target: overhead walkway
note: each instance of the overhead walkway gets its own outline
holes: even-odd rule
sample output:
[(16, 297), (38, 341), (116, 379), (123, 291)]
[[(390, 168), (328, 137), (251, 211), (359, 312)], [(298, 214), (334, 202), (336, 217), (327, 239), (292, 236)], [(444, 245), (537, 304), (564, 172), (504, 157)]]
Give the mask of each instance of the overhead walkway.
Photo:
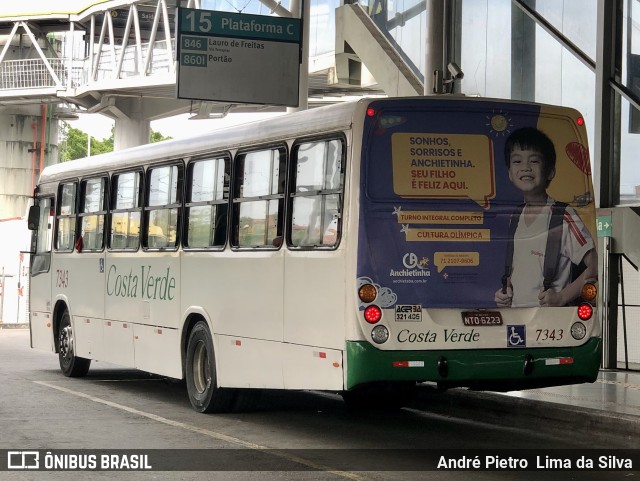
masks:
[[(52, 2), (48, 0), (23, 0), (19, 2), (5, 2), (0, 10), (0, 124), (4, 126), (0, 138), (0, 177), (16, 180), (0, 189), (0, 218), (22, 217), (40, 171), (58, 159), (59, 120), (73, 120), (80, 113), (97, 113), (114, 119), (114, 146), (117, 150), (149, 142), (151, 121), (185, 113), (196, 119), (213, 119), (240, 112), (284, 112), (286, 107), (181, 99), (176, 98), (177, 85), (175, 25), (175, 5), (200, 9), (200, 0), (70, 0), (63, 2)], [(336, 102), (343, 98), (369, 94), (384, 96), (385, 92), (370, 74), (357, 82), (343, 81), (338, 74), (335, 53), (325, 46), (309, 57), (303, 53), (300, 84), (300, 104), (305, 108)], [(281, 6), (276, 0), (259, 0), (261, 13), (297, 17), (301, 4), (308, 6), (309, 2), (289, 1), (294, 14)], [(333, 16), (325, 14), (327, 18), (319, 20), (315, 28), (322, 28), (324, 22), (333, 22)], [(391, 93), (395, 95), (405, 90), (395, 88)], [(255, 78), (257, 86), (262, 79)], [(303, 18), (310, 19), (308, 12)]]
[[(219, 118), (230, 112), (283, 111), (283, 107), (194, 101), (176, 98), (175, 2), (164, 0), (97, 1), (73, 0), (52, 5), (47, 0), (26, 0), (3, 6), (0, 12), (0, 34), (5, 42), (0, 47), (0, 107), (6, 105), (47, 103), (55, 106), (58, 119), (78, 111), (103, 114), (116, 120), (116, 146), (118, 142), (118, 121), (124, 121), (128, 131), (132, 128), (126, 121), (148, 121), (190, 111), (200, 118)], [(311, 105), (325, 103), (336, 97), (367, 93), (383, 94), (376, 84), (360, 85), (342, 83), (337, 80), (333, 53), (318, 55), (309, 59), (308, 96)], [(284, 16), (293, 15), (273, 0), (260, 0), (269, 10)], [(185, 7), (199, 8), (200, 0), (179, 1)]]

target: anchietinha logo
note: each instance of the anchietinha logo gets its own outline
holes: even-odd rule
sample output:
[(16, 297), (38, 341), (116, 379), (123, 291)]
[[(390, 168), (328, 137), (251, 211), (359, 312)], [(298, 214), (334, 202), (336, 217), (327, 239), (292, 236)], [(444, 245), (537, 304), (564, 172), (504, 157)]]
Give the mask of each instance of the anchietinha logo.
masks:
[(392, 268), (390, 271), (390, 277), (430, 277), (431, 273), (429, 269), (430, 261), (428, 257), (423, 257), (419, 259), (415, 253), (406, 253), (403, 257), (402, 261), (404, 269), (399, 269), (397, 270)]

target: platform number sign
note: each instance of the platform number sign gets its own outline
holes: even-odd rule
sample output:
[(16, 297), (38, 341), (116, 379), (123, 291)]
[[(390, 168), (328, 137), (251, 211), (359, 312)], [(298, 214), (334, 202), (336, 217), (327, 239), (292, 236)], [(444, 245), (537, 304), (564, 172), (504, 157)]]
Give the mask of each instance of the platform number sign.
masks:
[(297, 19), (184, 8), (178, 8), (178, 68), (177, 97), (187, 99), (290, 106), (298, 106), (300, 55), (301, 21)]

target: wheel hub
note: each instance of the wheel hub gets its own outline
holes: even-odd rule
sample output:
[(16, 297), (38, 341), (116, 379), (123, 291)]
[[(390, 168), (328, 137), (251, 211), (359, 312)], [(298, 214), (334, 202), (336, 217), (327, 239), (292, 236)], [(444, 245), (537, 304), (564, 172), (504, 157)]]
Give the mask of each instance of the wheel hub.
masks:
[(59, 347), (61, 355), (65, 358), (70, 357), (73, 351), (73, 340), (71, 326), (65, 326), (61, 331), (59, 337)]

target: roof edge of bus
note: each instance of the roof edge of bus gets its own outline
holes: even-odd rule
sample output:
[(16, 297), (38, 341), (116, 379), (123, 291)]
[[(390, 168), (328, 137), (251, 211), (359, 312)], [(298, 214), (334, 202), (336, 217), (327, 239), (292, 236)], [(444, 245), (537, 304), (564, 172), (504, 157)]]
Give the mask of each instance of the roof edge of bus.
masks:
[[(39, 183), (55, 180), (59, 176), (71, 170), (88, 173), (94, 170), (111, 171), (126, 166), (130, 162), (152, 160), (156, 162), (199, 155), (210, 152), (241, 148), (253, 144), (267, 144), (284, 138), (293, 137), (301, 133), (300, 124), (307, 117), (313, 119), (309, 123), (309, 127), (302, 132), (306, 135), (347, 128), (351, 125), (356, 105), (365, 101), (363, 98), (324, 106), (265, 119), (258, 120), (179, 138), (143, 145), (55, 164), (45, 167), (40, 177)], [(300, 121), (291, 122), (292, 116)]]
[[(162, 141), (66, 162), (62, 162), (48, 166), (42, 171), (39, 183), (61, 180), (67, 172), (73, 170), (76, 175), (82, 176), (97, 172), (113, 171), (130, 166), (131, 162), (143, 162), (148, 161), (159, 162), (196, 156), (211, 152), (239, 149), (254, 144), (265, 144), (288, 138), (311, 135), (348, 128), (352, 125), (353, 119), (359, 110), (364, 110), (371, 103), (382, 101), (389, 102), (424, 101), (467, 101), (497, 103), (507, 103), (513, 105), (536, 105), (554, 107), (547, 104), (495, 98), (468, 96), (460, 94), (448, 94), (405, 97), (364, 97), (305, 110), (210, 131), (181, 138)], [(580, 112), (570, 107), (563, 107), (564, 111), (580, 116)], [(309, 127), (301, 131), (299, 126), (303, 122), (308, 123)]]

